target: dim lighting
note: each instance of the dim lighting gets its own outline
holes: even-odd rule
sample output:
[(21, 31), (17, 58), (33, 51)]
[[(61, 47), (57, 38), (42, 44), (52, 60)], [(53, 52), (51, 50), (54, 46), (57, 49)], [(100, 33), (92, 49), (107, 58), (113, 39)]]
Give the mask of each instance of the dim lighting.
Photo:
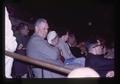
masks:
[(92, 26), (92, 22), (88, 22), (88, 25), (91, 26)]

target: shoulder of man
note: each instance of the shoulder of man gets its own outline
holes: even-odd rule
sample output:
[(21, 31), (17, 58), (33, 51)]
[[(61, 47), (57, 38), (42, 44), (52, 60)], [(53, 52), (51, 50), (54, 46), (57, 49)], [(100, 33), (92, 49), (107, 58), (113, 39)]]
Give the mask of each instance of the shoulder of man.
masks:
[(30, 37), (29, 41), (39, 42), (37, 41), (39, 40), (43, 40), (41, 39), (40, 38), (40, 37), (34, 34)]

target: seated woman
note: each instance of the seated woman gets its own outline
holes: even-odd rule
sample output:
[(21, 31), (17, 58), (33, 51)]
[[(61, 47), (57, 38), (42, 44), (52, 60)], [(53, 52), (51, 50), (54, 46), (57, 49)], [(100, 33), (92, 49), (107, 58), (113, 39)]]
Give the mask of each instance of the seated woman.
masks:
[(58, 34), (54, 31), (50, 31), (48, 34), (47, 39), (49, 44), (50, 44), (56, 47), (60, 50), (61, 54), (61, 55), (64, 59), (64, 64), (68, 65), (72, 66), (71, 65), (75, 66), (75, 65), (79, 67), (84, 67), (85, 63), (85, 58), (83, 57), (77, 58), (73, 56), (71, 52), (67, 43), (66, 43), (68, 36), (68, 32), (66, 32), (66, 34), (60, 37), (58, 37)]

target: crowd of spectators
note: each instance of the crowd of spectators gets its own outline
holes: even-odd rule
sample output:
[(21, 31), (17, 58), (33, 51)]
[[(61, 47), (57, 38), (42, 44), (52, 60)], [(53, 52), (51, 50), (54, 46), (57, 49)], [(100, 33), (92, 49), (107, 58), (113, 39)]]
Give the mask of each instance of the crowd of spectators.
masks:
[[(15, 51), (14, 52), (22, 55), (30, 57), (36, 59), (44, 60), (58, 65), (66, 67), (71, 69), (75, 69), (80, 68), (74, 72), (71, 73), (73, 74), (68, 76), (69, 78), (74, 77), (75, 73), (78, 77), (114, 77), (114, 46), (110, 47), (106, 46), (107, 44), (107, 40), (101, 37), (102, 38), (94, 38), (94, 41), (79, 41), (77, 40), (75, 32), (71, 31), (69, 31), (69, 28), (64, 29), (62, 28), (59, 30), (50, 30), (49, 31), (50, 27), (47, 20), (43, 18), (39, 18), (35, 23), (34, 29), (31, 35), (30, 33), (29, 27), (28, 25), (24, 23), (19, 23), (21, 24), (17, 25), (15, 30), (10, 30), (14, 32), (14, 37), (16, 37), (17, 46)], [(7, 78), (31, 78), (29, 77), (36, 78), (67, 78), (64, 75), (42, 68), (28, 64), (15, 59), (14, 58), (14, 62), (12, 58), (12, 60), (13, 62), (11, 66), (11, 72), (12, 73), (8, 74), (12, 76), (8, 76), (6, 75)], [(92, 71), (94, 73), (92, 76), (85, 75), (83, 74), (87, 74), (91, 73), (92, 75)], [(12, 39), (9, 39), (9, 41), (7, 40), (5, 41), (9, 42)], [(7, 26), (4, 28), (8, 29), (8, 26)], [(5, 74), (8, 70), (5, 69), (6, 70)], [(83, 72), (81, 73), (81, 75), (79, 71)], [(112, 45), (115, 43), (111, 43)], [(88, 67), (90, 68), (92, 69), (88, 69)], [(9, 26), (9, 27), (13, 27), (11, 26)], [(8, 64), (4, 65), (7, 66), (7, 65)], [(10, 45), (13, 43), (9, 44)]]

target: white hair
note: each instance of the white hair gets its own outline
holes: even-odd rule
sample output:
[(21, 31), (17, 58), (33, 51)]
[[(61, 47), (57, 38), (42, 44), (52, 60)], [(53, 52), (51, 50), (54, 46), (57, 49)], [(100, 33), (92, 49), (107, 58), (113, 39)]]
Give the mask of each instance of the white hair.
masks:
[(43, 18), (41, 18), (37, 20), (35, 24), (35, 28), (37, 26), (42, 22), (48, 23), (47, 22), (47, 20)]

